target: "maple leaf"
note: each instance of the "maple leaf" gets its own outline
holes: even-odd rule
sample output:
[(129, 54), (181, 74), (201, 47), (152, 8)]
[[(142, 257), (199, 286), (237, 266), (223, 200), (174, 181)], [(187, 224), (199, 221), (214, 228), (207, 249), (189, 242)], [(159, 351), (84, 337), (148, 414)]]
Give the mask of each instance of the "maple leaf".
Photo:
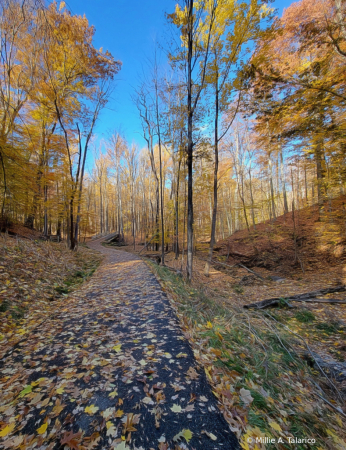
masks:
[(99, 408), (92, 404), (92, 405), (86, 407), (84, 411), (90, 415), (94, 415), (99, 409)]
[(173, 407), (170, 408), (173, 412), (180, 413), (182, 410), (181, 406), (177, 405), (178, 404), (173, 404)]
[(107, 420), (113, 416), (114, 412), (114, 408), (106, 408), (108, 409), (104, 410), (101, 414), (104, 419)]
[(190, 379), (197, 379), (199, 376), (195, 369), (192, 367), (190, 367), (186, 373)]
[(114, 424), (110, 421), (108, 421), (106, 422), (107, 432), (107, 436), (110, 436), (115, 437), (117, 432), (117, 429), (116, 429)]
[(188, 444), (191, 439), (193, 435), (193, 431), (192, 433), (189, 429), (183, 429), (182, 431), (173, 437), (173, 440), (176, 442), (181, 439), (184, 438)]
[(66, 444), (72, 449), (74, 450), (78, 450), (80, 449), (80, 445), (79, 444), (81, 440), (82, 436), (82, 431), (76, 432), (78, 433), (73, 433), (73, 429), (72, 431), (66, 432), (64, 434), (61, 441), (60, 442), (61, 445)]
[(15, 427), (15, 422), (12, 422), (12, 423), (8, 425), (0, 431), (0, 437), (5, 437), (12, 432)]

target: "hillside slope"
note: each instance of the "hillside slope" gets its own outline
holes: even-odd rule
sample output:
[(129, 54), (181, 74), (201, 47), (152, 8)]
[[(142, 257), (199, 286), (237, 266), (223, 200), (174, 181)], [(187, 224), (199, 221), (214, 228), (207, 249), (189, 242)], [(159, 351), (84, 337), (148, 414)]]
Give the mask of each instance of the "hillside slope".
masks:
[(218, 243), (215, 250), (229, 262), (234, 263), (240, 262), (249, 267), (263, 268), (271, 271), (275, 271), (284, 275), (296, 271), (313, 271), (324, 266), (335, 266), (346, 261), (346, 207), (346, 196), (342, 196), (325, 205), (320, 220), (317, 206), (307, 207), (303, 209), (280, 216), (274, 220), (256, 225), (256, 229), (242, 230), (235, 233), (230, 237)]

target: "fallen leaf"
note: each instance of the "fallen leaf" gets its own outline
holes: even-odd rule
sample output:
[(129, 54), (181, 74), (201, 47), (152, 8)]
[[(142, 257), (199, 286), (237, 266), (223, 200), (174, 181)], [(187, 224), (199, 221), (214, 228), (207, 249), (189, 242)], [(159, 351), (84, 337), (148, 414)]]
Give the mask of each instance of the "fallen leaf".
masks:
[(108, 409), (104, 410), (101, 414), (104, 419), (107, 420), (113, 416), (114, 412), (114, 408), (106, 408)]
[(48, 423), (45, 423), (40, 426), (42, 427), (40, 427), (36, 430), (38, 434), (42, 435), (43, 434), (46, 432), (48, 425)]
[(209, 438), (215, 441), (216, 439), (217, 441), (217, 437), (212, 433), (208, 432), (204, 430), (204, 431), (201, 432), (205, 434), (209, 437)]
[(271, 427), (272, 428), (277, 431), (281, 432), (282, 430), (279, 424), (275, 422), (269, 422), (269, 424)]
[(182, 431), (173, 437), (173, 440), (176, 442), (182, 438), (183, 438), (186, 440), (187, 444), (191, 439), (193, 435), (193, 433), (188, 429), (183, 429)]
[(145, 397), (142, 401), (143, 403), (148, 404), (152, 404), (154, 403), (150, 397)]
[(170, 408), (173, 412), (178, 413), (182, 412), (182, 410), (181, 406), (177, 405), (178, 404), (173, 404), (173, 407)]
[(3, 429), (2, 429), (0, 433), (0, 437), (4, 437), (11, 433), (15, 427), (15, 423), (13, 421), (12, 423), (8, 425)]
[(243, 401), (245, 405), (252, 403), (253, 399), (253, 398), (250, 391), (243, 388), (238, 392), (240, 392), (240, 396), (242, 401)]
[(32, 392), (32, 387), (33, 386), (29, 385), (27, 386), (20, 392), (19, 397), (20, 398), (24, 397), (27, 394), (31, 392)]
[(91, 406), (87, 406), (84, 411), (90, 415), (92, 415), (96, 413), (99, 409), (99, 408), (94, 405), (89, 405)]
[(61, 441), (60, 442), (61, 445), (66, 444), (72, 449), (75, 450), (79, 450), (80, 448), (80, 443), (82, 435), (82, 432), (80, 431), (77, 433), (73, 433), (73, 431), (69, 431), (71, 432), (65, 432)]

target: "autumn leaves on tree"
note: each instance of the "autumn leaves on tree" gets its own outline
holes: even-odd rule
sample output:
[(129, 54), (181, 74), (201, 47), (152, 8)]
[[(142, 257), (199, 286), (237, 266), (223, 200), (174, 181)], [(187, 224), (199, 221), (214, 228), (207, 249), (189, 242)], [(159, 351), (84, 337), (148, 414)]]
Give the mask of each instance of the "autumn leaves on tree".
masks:
[(85, 18), (73, 16), (66, 10), (64, 2), (51, 4), (47, 9), (38, 2), (20, 2), (8, 0), (2, 3), (1, 10), (2, 21), (1, 32), (1, 103), (0, 158), (2, 173), (2, 198), (1, 213), (2, 221), (15, 219), (42, 230), (44, 235), (48, 235), (53, 227), (58, 235), (64, 230), (71, 249), (75, 248), (78, 239), (81, 210), (83, 181), (88, 148), (96, 120), (110, 93), (110, 82), (122, 66), (107, 52), (95, 49), (92, 42), (94, 30)]
[(63, 2), (45, 8), (37, 3), (8, 0), (2, 4), (1, 51), (1, 93), (0, 180), (2, 229), (9, 222), (21, 222), (46, 234), (56, 234), (66, 238), (71, 248), (75, 248), (80, 237), (115, 231), (135, 246), (140, 243), (160, 252), (162, 265), (170, 245), (191, 279), (193, 272), (193, 256), (197, 241), (208, 241), (210, 245), (204, 272), (208, 275), (215, 242), (242, 228), (252, 230), (259, 223), (305, 206), (318, 205), (322, 221), (326, 203), (344, 191), (345, 169), (345, 4), (338, 0), (303, 0), (288, 7), (281, 18), (274, 18), (274, 12), (265, 1), (253, 0), (244, 3), (226, 0), (183, 0), (167, 16), (169, 43), (166, 52), (156, 52), (133, 96), (140, 121), (144, 147), (128, 144), (119, 124), (108, 140), (94, 142), (94, 169), (85, 174), (86, 160), (99, 113), (109, 98), (112, 80), (122, 65), (108, 53), (93, 47), (94, 30), (86, 19), (70, 14)]

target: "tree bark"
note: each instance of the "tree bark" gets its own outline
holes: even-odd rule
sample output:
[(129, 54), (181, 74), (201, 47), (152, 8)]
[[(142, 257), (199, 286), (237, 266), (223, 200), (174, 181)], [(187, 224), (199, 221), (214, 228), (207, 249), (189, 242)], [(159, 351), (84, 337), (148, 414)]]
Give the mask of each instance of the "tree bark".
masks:
[(211, 237), (208, 255), (204, 271), (204, 273), (208, 278), (212, 258), (215, 241), (216, 223), (217, 216), (218, 198), (218, 167), (219, 163), (218, 146), (219, 140), (218, 131), (219, 109), (219, 95), (218, 76), (218, 72), (216, 68), (215, 93), (215, 108), (214, 131), (214, 162), (213, 185), (213, 207), (212, 214), (211, 233)]

